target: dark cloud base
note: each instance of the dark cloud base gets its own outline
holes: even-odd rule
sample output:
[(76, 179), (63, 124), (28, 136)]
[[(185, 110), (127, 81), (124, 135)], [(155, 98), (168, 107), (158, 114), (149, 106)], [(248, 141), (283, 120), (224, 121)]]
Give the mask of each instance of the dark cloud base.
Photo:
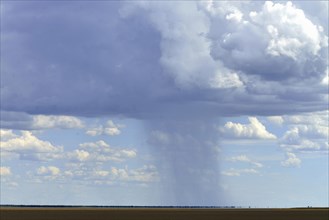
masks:
[[(210, 15), (201, 11), (193, 11), (194, 2), (164, 3), (162, 14), (156, 15), (159, 6), (150, 2), (141, 7), (132, 3), (106, 2), (48, 2), (2, 2), (1, 59), (1, 110), (6, 111), (40, 114), (68, 115), (94, 117), (101, 116), (123, 116), (143, 119), (205, 117), (248, 115), (277, 115), (322, 110), (327, 108), (327, 86), (319, 84), (327, 63), (327, 48), (323, 48), (317, 55), (305, 54), (305, 61), (296, 61), (286, 56), (264, 57), (264, 45), (244, 35), (244, 30), (256, 35), (265, 36), (264, 29), (239, 29), (223, 17)], [(196, 13), (207, 21), (209, 26), (208, 39), (211, 43), (207, 62), (219, 62), (232, 71), (237, 72), (244, 86), (235, 88), (208, 88), (204, 86), (193, 86), (183, 87), (176, 82), (176, 77), (191, 77), (189, 72), (172, 73), (161, 60), (171, 44), (179, 46), (177, 42), (180, 32), (186, 28), (182, 15), (176, 12), (186, 4), (191, 9), (190, 14)], [(224, 39), (227, 33), (235, 34), (230, 43), (230, 47), (215, 43)], [(169, 32), (167, 37), (163, 24), (183, 27), (175, 32)], [(246, 14), (255, 9), (262, 10), (255, 2), (255, 7), (242, 5), (240, 9)], [(191, 65), (184, 62), (185, 57), (177, 57), (177, 65)], [(243, 59), (234, 56), (237, 50), (246, 55)], [(189, 39), (182, 39), (181, 45), (188, 45)], [(177, 54), (173, 54), (169, 62), (174, 62)], [(199, 76), (210, 77), (200, 71)], [(199, 56), (197, 49), (194, 56)], [(323, 21), (314, 19), (316, 23)], [(328, 25), (323, 24), (326, 31)], [(178, 68), (184, 71), (184, 66)], [(219, 32), (218, 25), (222, 27)]]

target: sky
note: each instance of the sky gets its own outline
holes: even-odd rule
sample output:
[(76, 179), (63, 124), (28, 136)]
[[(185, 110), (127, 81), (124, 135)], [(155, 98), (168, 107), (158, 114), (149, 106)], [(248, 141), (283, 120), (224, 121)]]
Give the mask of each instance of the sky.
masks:
[(328, 39), (328, 1), (78, 1), (8, 1), (1, 1), (1, 108), (1, 133), (0, 204), (51, 205), (207, 205), (257, 207), (329, 206), (328, 189), (329, 118)]

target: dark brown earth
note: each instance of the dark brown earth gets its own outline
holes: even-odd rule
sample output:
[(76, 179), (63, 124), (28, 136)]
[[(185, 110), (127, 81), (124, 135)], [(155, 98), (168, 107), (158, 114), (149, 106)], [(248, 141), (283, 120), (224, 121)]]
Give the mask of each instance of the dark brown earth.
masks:
[(223, 209), (211, 208), (207, 209), (169, 208), (49, 208), (3, 207), (0, 210), (0, 220), (66, 220), (70, 219), (89, 220), (95, 219), (98, 220), (122, 220), (131, 219), (154, 220), (174, 220), (178, 219), (197, 220), (222, 220), (259, 220), (329, 220), (329, 208), (317, 209), (308, 208), (302, 209)]

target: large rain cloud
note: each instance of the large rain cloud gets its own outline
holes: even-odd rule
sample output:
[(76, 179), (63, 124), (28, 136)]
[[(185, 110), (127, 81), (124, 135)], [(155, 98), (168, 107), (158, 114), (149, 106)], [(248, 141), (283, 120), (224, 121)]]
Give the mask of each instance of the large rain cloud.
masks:
[(26, 112), (30, 114), (57, 114), (87, 116), (110, 115), (118, 115), (137, 118), (222, 116), (229, 115), (274, 115), (326, 109), (327, 84), (323, 82), (328, 66), (328, 26), (325, 12), (318, 13), (317, 8), (328, 7), (326, 3), (320, 2), (312, 3), (314, 10), (309, 9), (306, 3), (240, 2), (157, 2), (46, 2), (3, 2), (1, 6), (2, 14), (1, 49), (1, 109), (7, 112)]
[[(319, 111), (327, 109), (328, 97), (328, 24), (327, 3), (315, 1), (310, 8), (308, 3), (245, 1), (237, 2), (211, 1), (129, 1), (125, 2), (109, 1), (69, 1), (1, 2), (1, 124), (7, 128), (32, 129), (57, 126), (68, 127), (83, 127), (75, 116), (97, 117), (102, 116), (120, 116), (142, 119), (150, 132), (149, 141), (156, 159), (164, 192), (164, 199), (168, 204), (185, 205), (220, 205), (225, 198), (220, 189), (218, 161), (218, 143), (219, 132), (216, 126), (217, 117), (244, 115), (277, 115)], [(250, 125), (228, 124), (229, 136), (239, 133), (241, 137), (275, 139), (257, 119), (251, 118)], [(296, 158), (289, 154), (286, 164), (296, 163)], [(39, 114), (60, 116), (39, 116)], [(99, 132), (95, 129), (91, 134)]]

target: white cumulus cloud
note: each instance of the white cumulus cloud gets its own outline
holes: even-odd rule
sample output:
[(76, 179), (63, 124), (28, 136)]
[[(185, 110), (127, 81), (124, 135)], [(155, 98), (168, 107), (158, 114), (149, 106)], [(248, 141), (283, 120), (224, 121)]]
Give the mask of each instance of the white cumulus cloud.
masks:
[(84, 126), (83, 122), (79, 119), (77, 117), (69, 116), (56, 116), (50, 115), (52, 116), (44, 115), (35, 115), (37, 116), (33, 116), (32, 128), (35, 129), (40, 129), (59, 128), (68, 128), (66, 129), (73, 128), (83, 128)]
[(37, 169), (37, 174), (41, 175), (45, 175), (56, 176), (60, 174), (60, 169), (58, 167), (54, 166), (42, 166)]
[(219, 128), (220, 133), (224, 136), (222, 137), (231, 138), (252, 139), (276, 139), (275, 135), (267, 131), (265, 126), (255, 117), (248, 117), (250, 124), (242, 124), (238, 123), (228, 122), (223, 126)]
[(111, 120), (108, 120), (105, 125), (101, 125), (101, 126), (91, 128), (86, 131), (86, 134), (92, 136), (104, 135), (115, 136), (121, 134), (121, 130), (120, 129), (125, 126), (124, 125), (116, 124)]
[(282, 162), (281, 163), (282, 166), (289, 167), (299, 167), (301, 165), (301, 161), (294, 153), (288, 152), (286, 154), (286, 160)]
[[(264, 79), (279, 80), (298, 77), (302, 76), (307, 77), (315, 77), (314, 72), (309, 68), (313, 61), (318, 59), (328, 46), (328, 38), (322, 26), (314, 22), (305, 14), (303, 10), (291, 2), (277, 2), (267, 1), (259, 8), (256, 3), (247, 6), (237, 3), (228, 4), (224, 2), (209, 4), (204, 9), (209, 12), (211, 21), (209, 36), (211, 40), (212, 49), (211, 53), (215, 59), (222, 62), (227, 66), (238, 71), (252, 75), (257, 75)], [(324, 75), (324, 65), (312, 67), (315, 69), (319, 68), (316, 74), (318, 78)], [(233, 25), (227, 25), (225, 20), (234, 18), (237, 22)], [(215, 11), (220, 11), (217, 13), (212, 13)]]
[(0, 129), (0, 140), (3, 141), (10, 139), (11, 139), (17, 136), (12, 130), (2, 129)]
[(89, 156), (90, 158), (90, 153), (88, 151), (82, 150), (75, 150), (74, 152), (69, 154), (69, 156), (71, 159), (75, 159), (79, 161), (84, 161), (88, 160)]
[(328, 120), (328, 111), (320, 111), (322, 112), (304, 113), (306, 114), (295, 115), (283, 116), (285, 123), (289, 128), (281, 138), (280, 137), (279, 143), (282, 148), (288, 151), (294, 150), (297, 151), (329, 151), (328, 144), (329, 133)]
[(303, 10), (296, 8), (290, 1), (285, 4), (279, 3), (275, 3), (268, 1), (264, 4), (263, 9), (260, 13), (256, 13), (251, 16), (252, 21), (267, 27), (267, 31), (271, 38), (266, 49), (269, 54), (276, 56), (284, 55), (295, 59), (300, 58), (301, 53), (310, 53), (316, 55), (322, 46), (327, 46), (326, 39), (321, 36), (322, 29), (323, 28), (312, 23), (304, 14)]
[(134, 158), (137, 156), (137, 152), (135, 149), (123, 148), (113, 147), (109, 145), (109, 144), (102, 140), (94, 142), (88, 142), (80, 144), (79, 147), (81, 149), (77, 149), (72, 152), (68, 152), (67, 154), (69, 159), (74, 161), (85, 162), (101, 162), (111, 161), (122, 162), (126, 160)]
[(60, 154), (63, 150), (63, 148), (59, 146), (55, 146), (47, 141), (40, 140), (29, 131), (21, 131), (21, 135), (14, 136), (13, 138), (3, 141), (1, 141), (0, 146), (1, 151), (9, 153), (18, 154), (21, 159), (40, 160), (48, 160), (60, 157)]

